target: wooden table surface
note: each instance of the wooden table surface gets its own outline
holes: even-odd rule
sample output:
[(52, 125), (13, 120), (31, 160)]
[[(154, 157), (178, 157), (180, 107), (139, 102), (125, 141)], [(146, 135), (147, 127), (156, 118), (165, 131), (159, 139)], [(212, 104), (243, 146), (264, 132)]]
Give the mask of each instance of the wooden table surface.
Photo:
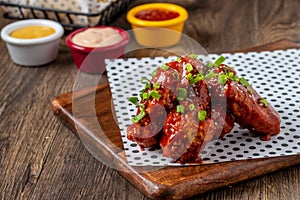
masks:
[[(77, 71), (74, 64), (69, 50), (62, 39), (58, 57), (55, 62), (42, 67), (20, 67), (12, 62), (3, 41), (0, 41), (0, 144), (0, 199), (133, 199), (148, 199), (114, 170), (103, 165), (89, 154), (78, 138), (53, 115), (50, 105), (51, 99), (56, 96), (72, 90)], [(179, 3), (188, 9), (190, 16), (185, 26), (184, 33), (196, 40), (210, 52), (228, 52), (285, 39), (295, 42), (300, 44), (300, 0), (292, 0), (188, 0), (182, 1), (177, 0), (169, 2)], [(191, 199), (281, 199), (296, 200), (300, 199), (300, 166), (295, 166), (270, 174), (198, 196)], [(110, 24), (126, 29), (131, 29), (123, 14)], [(0, 28), (12, 21), (0, 17)], [(128, 8), (147, 1), (138, 0), (130, 4)]]

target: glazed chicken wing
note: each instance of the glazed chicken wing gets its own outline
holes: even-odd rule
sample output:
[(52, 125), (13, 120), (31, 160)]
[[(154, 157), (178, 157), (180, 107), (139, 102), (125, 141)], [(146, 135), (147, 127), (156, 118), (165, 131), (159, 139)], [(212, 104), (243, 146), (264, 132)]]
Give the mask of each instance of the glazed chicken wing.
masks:
[(278, 114), (273, 107), (252, 88), (245, 78), (238, 77), (234, 69), (226, 65), (222, 64), (224, 57), (214, 63), (204, 63), (191, 55), (188, 55), (163, 65), (152, 73), (152, 79), (145, 83), (145, 87), (141, 92), (141, 100), (136, 104), (138, 108), (137, 116), (133, 118), (133, 124), (128, 127), (127, 132), (128, 139), (137, 142), (141, 148), (160, 145), (164, 156), (172, 158), (174, 162), (184, 163), (201, 162), (200, 153), (207, 143), (215, 139), (223, 137), (233, 129), (235, 121), (241, 126), (261, 136), (262, 140), (268, 140), (270, 136), (280, 133), (280, 119)]

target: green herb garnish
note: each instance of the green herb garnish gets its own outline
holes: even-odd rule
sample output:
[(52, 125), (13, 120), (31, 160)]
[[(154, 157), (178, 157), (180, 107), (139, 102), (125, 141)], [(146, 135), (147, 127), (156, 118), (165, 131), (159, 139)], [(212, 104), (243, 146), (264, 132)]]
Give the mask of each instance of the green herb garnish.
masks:
[(195, 109), (195, 105), (193, 104), (189, 104), (188, 106), (191, 112), (192, 111)]
[(145, 85), (145, 89), (151, 89), (152, 85), (151, 83), (148, 83)]
[(176, 110), (176, 112), (180, 113), (184, 113), (185, 111), (184, 106), (180, 105), (177, 105)]
[(207, 62), (205, 66), (210, 69), (213, 68), (214, 64), (214, 63), (211, 62)]
[(153, 85), (154, 89), (156, 89), (160, 88), (160, 84), (158, 83), (154, 83)]
[(190, 54), (189, 57), (193, 59), (197, 59), (198, 57), (198, 55), (196, 54)]
[(199, 110), (198, 113), (198, 119), (201, 121), (205, 121), (206, 115), (207, 114), (206, 110)]
[(203, 79), (203, 75), (199, 73), (199, 74), (196, 75), (196, 77), (190, 80), (190, 84), (193, 85), (197, 83), (198, 82)]
[(258, 102), (264, 106), (264, 107), (268, 107), (269, 106), (269, 102), (264, 98), (260, 98), (259, 100), (258, 98)]
[(140, 81), (142, 84), (151, 84), (151, 81), (148, 79), (144, 77), (142, 77)]
[(239, 83), (242, 85), (247, 88), (249, 85), (248, 81), (243, 77), (241, 78), (239, 78)]
[(142, 91), (141, 96), (142, 100), (146, 100), (150, 98), (151, 95), (149, 93), (143, 92)]
[(146, 113), (143, 107), (140, 108), (140, 113), (136, 116), (131, 119), (132, 122), (135, 123), (136, 123), (142, 119), (146, 114)]
[(181, 101), (184, 100), (187, 96), (187, 90), (184, 88), (178, 88), (178, 94), (177, 99)]
[(226, 59), (224, 56), (221, 56), (215, 61), (214, 65), (216, 66), (220, 66)]
[(155, 99), (160, 99), (161, 95), (162, 94), (157, 93), (159, 92), (155, 90), (152, 90), (150, 94), (152, 98), (153, 97)]
[(190, 63), (186, 65), (186, 68), (188, 72), (189, 72), (193, 71), (193, 67)]
[(199, 75), (204, 76), (204, 72), (202, 70), (198, 72)]
[(193, 75), (190, 73), (188, 74), (187, 74), (186, 78), (187, 80), (191, 80)]
[(237, 82), (239, 81), (239, 78), (236, 76), (235, 76), (233, 72), (229, 72), (228, 77), (230, 80)]
[(219, 74), (218, 78), (218, 82), (219, 84), (224, 85), (227, 81), (227, 75), (225, 74)]
[(166, 69), (167, 71), (169, 67), (165, 64), (164, 63), (161, 67), (162, 69), (166, 71)]
[(129, 96), (128, 101), (135, 105), (138, 105), (139, 99), (138, 101), (138, 97), (130, 97)]
[(209, 73), (205, 75), (205, 79), (208, 80), (209, 80), (215, 76), (218, 75), (212, 71), (209, 72)]

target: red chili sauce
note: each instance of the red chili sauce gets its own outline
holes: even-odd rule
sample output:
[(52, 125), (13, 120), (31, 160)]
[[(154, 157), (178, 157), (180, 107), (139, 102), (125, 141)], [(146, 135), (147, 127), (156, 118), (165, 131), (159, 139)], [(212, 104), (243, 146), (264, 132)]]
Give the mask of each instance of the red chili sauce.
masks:
[(161, 21), (173, 19), (179, 16), (179, 13), (177, 12), (165, 9), (147, 9), (139, 12), (135, 15), (135, 17), (141, 20), (152, 21)]

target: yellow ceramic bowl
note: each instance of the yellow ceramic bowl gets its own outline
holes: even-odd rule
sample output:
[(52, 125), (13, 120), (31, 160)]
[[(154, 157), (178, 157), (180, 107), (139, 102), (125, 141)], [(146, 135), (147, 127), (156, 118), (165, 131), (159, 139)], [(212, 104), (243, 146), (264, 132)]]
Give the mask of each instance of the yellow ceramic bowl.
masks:
[[(127, 14), (127, 19), (131, 25), (135, 36), (136, 40), (140, 45), (150, 47), (166, 47), (174, 45), (179, 42), (184, 24), (188, 17), (188, 14), (185, 8), (175, 4), (165, 3), (148, 3), (150, 4), (145, 4), (137, 6), (131, 9)], [(180, 15), (172, 19), (163, 20), (159, 21), (155, 21), (141, 20), (135, 16), (142, 11), (149, 10), (149, 9), (158, 10), (165, 10), (175, 12)]]

